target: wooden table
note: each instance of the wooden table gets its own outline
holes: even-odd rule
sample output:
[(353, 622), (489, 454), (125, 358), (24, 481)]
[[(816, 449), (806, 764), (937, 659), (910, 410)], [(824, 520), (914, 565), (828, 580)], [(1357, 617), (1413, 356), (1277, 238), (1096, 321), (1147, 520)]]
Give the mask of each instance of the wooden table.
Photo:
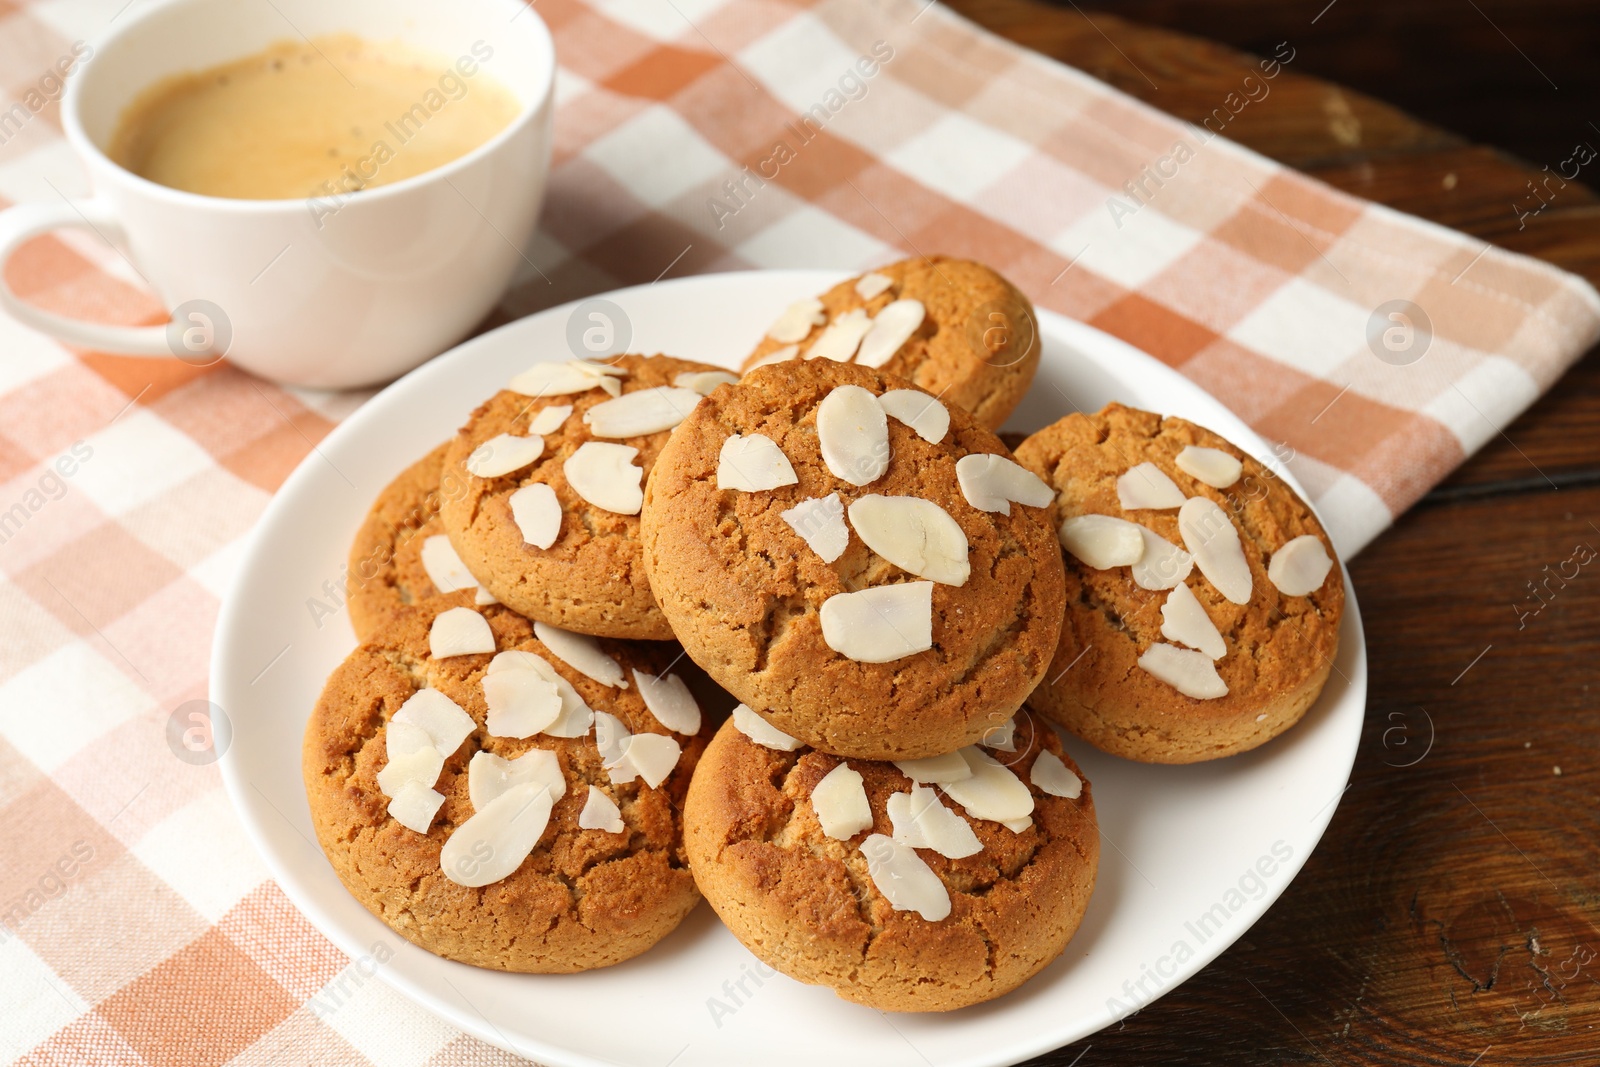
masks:
[[(1553, 390), (1358, 557), (1350, 568), (1366, 625), (1371, 668), (1369, 710), (1352, 781), (1319, 848), (1268, 915), (1208, 969), (1119, 1026), (1036, 1060), (1051, 1065), (1271, 1064), (1600, 1065), (1600, 584), (1600, 352), (1591, 352)], [(1538, 169), (1428, 126), (1387, 105), (1287, 68), (1268, 97), (1228, 128), (1235, 140), (1342, 189), (1551, 262), (1600, 283), (1600, 197), (1574, 182), (1521, 230), (1511, 208)], [(951, 7), (1018, 43), (1073, 65), (1179, 117), (1199, 122), (1256, 59), (1208, 42), (1095, 13), (1047, 8), (1026, 0), (952, 0)]]

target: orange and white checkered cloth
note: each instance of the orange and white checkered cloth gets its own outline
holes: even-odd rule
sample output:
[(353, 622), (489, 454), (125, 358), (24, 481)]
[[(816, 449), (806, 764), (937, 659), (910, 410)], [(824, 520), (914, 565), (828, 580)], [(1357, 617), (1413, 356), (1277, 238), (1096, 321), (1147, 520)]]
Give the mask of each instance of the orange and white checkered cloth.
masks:
[[(1083, 75), (1006, 44), (925, 1), (538, 0), (561, 59), (553, 178), (530, 270), (503, 302), (506, 317), (659, 275), (758, 267), (866, 268), (913, 252), (946, 252), (992, 263), (1043, 306), (1092, 323), (1153, 353), (1225, 400), (1267, 438), (1293, 446), (1292, 467), (1316, 498), (1346, 553), (1360, 547), (1555, 381), (1598, 335), (1600, 298), (1579, 278), (1339, 193), (1212, 135), (1278, 73), (1272, 65), (1224, 101), (1208, 130), (1181, 124)], [(0, 1060), (52, 1065), (373, 1064), (385, 1066), (508, 1062), (374, 982), (344, 983), (354, 994), (324, 997), (349, 964), (288, 905), (237, 827), (214, 768), (175, 760), (163, 733), (177, 705), (204, 696), (211, 629), (246, 535), (280, 480), (362, 397), (288, 391), (232, 370), (70, 351), (0, 317)], [(117, 255), (88, 234), (38, 239), (11, 263), (8, 284), (38, 305), (109, 322), (150, 323), (165, 317)], [(20, 97), (75, 39), (96, 40), (124, 0), (10, 7), (0, 17), (0, 65), (6, 95)], [(0, 143), (0, 197), (13, 201), (86, 193), (51, 106)], [(1426, 350), (1383, 310), (1392, 302), (1432, 323)]]

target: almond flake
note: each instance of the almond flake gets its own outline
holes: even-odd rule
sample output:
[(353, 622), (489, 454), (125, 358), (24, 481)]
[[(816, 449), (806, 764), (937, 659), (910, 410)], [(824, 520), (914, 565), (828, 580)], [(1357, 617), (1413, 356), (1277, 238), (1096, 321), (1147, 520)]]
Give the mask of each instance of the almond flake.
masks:
[(675, 376), (673, 385), (680, 388), (691, 390), (703, 396), (709, 395), (722, 384), (736, 384), (739, 379), (737, 375), (723, 371), (701, 371), (699, 372), (682, 372)]
[(688, 687), (675, 673), (657, 677), (635, 669), (633, 673), (640, 694), (648, 710), (664, 726), (679, 734), (694, 735), (700, 731), (702, 720), (701, 709)]
[(767, 336), (782, 343), (800, 342), (809, 335), (813, 327), (826, 321), (823, 302), (815, 298), (805, 298), (789, 305), (767, 332)]
[(849, 529), (846, 525), (844, 508), (837, 492), (821, 498), (809, 498), (779, 513), (784, 520), (824, 562), (833, 563), (847, 548), (849, 540)]
[(559, 430), (573, 410), (573, 405), (557, 405), (544, 408), (533, 415), (530, 421), (528, 430), (531, 435), (547, 435)]
[(1054, 498), (1054, 491), (1039, 477), (1006, 457), (990, 454), (972, 454), (961, 458), (956, 465), (957, 479), (963, 494), (970, 505), (979, 510), (1009, 515), (1011, 502), (1042, 508), (1047, 507)]
[(1230, 602), (1241, 605), (1250, 603), (1253, 582), (1250, 567), (1244, 555), (1237, 530), (1227, 512), (1209, 498), (1195, 497), (1187, 501), (1179, 510), (1178, 525), (1186, 547), (1204, 576)]
[(535, 635), (555, 656), (580, 673), (604, 685), (614, 688), (628, 688), (622, 668), (618, 662), (603, 651), (594, 638), (560, 629), (540, 621), (534, 621)]
[(563, 471), (573, 490), (588, 503), (605, 510), (624, 515), (637, 515), (642, 507), (643, 493), (641, 486), (644, 472), (634, 461), (638, 454), (638, 448), (609, 442), (586, 441), (564, 461)]
[(788, 344), (769, 353), (765, 356), (751, 364), (745, 373), (752, 371), (760, 367), (792, 360), (798, 355), (798, 344)]
[(675, 739), (665, 735), (647, 732), (633, 735), (631, 739), (623, 762), (625, 766), (610, 769), (611, 779), (614, 783), (630, 781), (635, 777), (642, 779), (650, 788), (658, 788), (676, 767), (681, 753), (681, 744)]
[(1046, 750), (1038, 755), (1033, 764), (1030, 777), (1033, 785), (1048, 794), (1069, 799), (1078, 799), (1082, 792), (1082, 779), (1055, 754)]
[(803, 746), (803, 742), (777, 729), (746, 705), (741, 703), (734, 708), (732, 714), (732, 721), (736, 729), (754, 743), (778, 751), (795, 751)]
[(930, 649), (932, 645), (932, 581), (918, 581), (873, 587), (855, 592), (835, 594), (824, 601), (819, 614), (824, 641), (832, 651), (858, 662), (875, 663), (889, 662)]
[(930, 443), (938, 443), (947, 435), (950, 420), (948, 410), (938, 399), (919, 390), (909, 389), (895, 389), (885, 393), (877, 399), (887, 415), (910, 427), (924, 440)]
[(604, 766), (614, 784), (622, 784), (640, 778), (651, 788), (658, 788), (675, 767), (681, 754), (681, 746), (677, 740), (669, 736), (647, 732), (632, 734), (616, 716), (603, 712), (595, 712), (596, 742)]
[(562, 511), (558, 498), (549, 484), (535, 482), (517, 489), (507, 499), (513, 520), (525, 542), (541, 549), (549, 549), (559, 537), (562, 518)]
[(893, 761), (899, 770), (917, 784), (938, 784), (970, 778), (973, 772), (959, 751), (936, 756), (911, 760)]
[(396, 724), (404, 724), (419, 728), (427, 735), (437, 752), (444, 757), (452, 755), (476, 726), (473, 718), (441, 691), (430, 688), (420, 689), (404, 702), (391, 718), (390, 729)]
[(1218, 449), (1190, 445), (1183, 448), (1174, 459), (1178, 468), (1205, 484), (1220, 489), (1228, 488), (1237, 482), (1242, 473), (1242, 461), (1226, 452)]
[(1155, 643), (1137, 661), (1139, 667), (1158, 679), (1193, 699), (1212, 699), (1225, 696), (1229, 689), (1217, 673), (1214, 662), (1206, 654), (1163, 643)]
[(623, 759), (632, 736), (631, 732), (619, 718), (609, 712), (598, 711), (594, 712), (594, 734), (597, 751), (601, 759), (603, 768), (619, 765)]
[(855, 309), (841, 315), (827, 326), (806, 352), (806, 359), (825, 359), (846, 363), (854, 356), (861, 341), (872, 328), (872, 320), (863, 309)]
[(420, 834), (428, 833), (434, 818), (446, 798), (429, 787), (413, 780), (403, 782), (387, 807), (388, 814), (404, 827)]
[(964, 586), (970, 575), (967, 537), (958, 523), (938, 504), (918, 497), (869, 494), (853, 502), (848, 509), (850, 523), (869, 549), (896, 566), (918, 576), (952, 586)]
[(495, 478), (514, 472), (532, 464), (544, 452), (544, 439), (539, 436), (521, 437), (502, 433), (482, 443), (467, 458), (465, 465), (469, 473), (480, 478)]
[(1011, 753), (1016, 751), (1015, 734), (1016, 720), (1013, 716), (1003, 724), (990, 728), (978, 742), (985, 747), (999, 751)]
[(1161, 609), (1162, 619), (1161, 634), (1169, 640), (1183, 644), (1202, 652), (1214, 660), (1222, 658), (1226, 653), (1226, 645), (1220, 633), (1202, 605), (1187, 585), (1180, 583), (1170, 591)]
[(549, 788), (552, 800), (558, 800), (565, 794), (567, 787), (557, 755), (552, 751), (534, 748), (511, 761), (482, 749), (468, 763), (468, 785), (469, 799), (475, 811), (481, 811), (513, 786), (532, 784)]
[(720, 450), (716, 477), (718, 488), (756, 492), (798, 483), (798, 479), (792, 466), (777, 444), (762, 434), (741, 435), (736, 433), (725, 440)]
[(1289, 596), (1305, 596), (1321, 587), (1333, 565), (1333, 561), (1319, 538), (1309, 534), (1295, 537), (1273, 553), (1268, 566), (1268, 577), (1281, 594)]
[(860, 386), (846, 385), (834, 388), (817, 407), (816, 430), (822, 458), (831, 473), (854, 486), (866, 486), (887, 472), (890, 455), (886, 416), (875, 395)]
[(487, 708), (485, 729), (492, 736), (526, 738), (544, 730), (556, 721), (564, 709), (564, 702), (557, 686), (536, 669), (520, 664), (519, 659), (505, 660), (520, 655), (515, 652), (503, 652), (496, 655), (481, 682)]
[(1088, 514), (1068, 518), (1062, 524), (1059, 531), (1060, 544), (1073, 556), (1088, 566), (1100, 570), (1136, 564), (1144, 554), (1145, 544), (1142, 526), (1120, 518), (1097, 514)]
[(451, 593), (459, 590), (479, 587), (479, 583), (466, 567), (446, 535), (430, 535), (424, 540), (420, 555), (422, 565), (429, 579), (439, 593)]
[(488, 606), (500, 603), (498, 599), (484, 587), (480, 585), (477, 588), (474, 597), (474, 604), (477, 606)]
[(1183, 582), (1193, 570), (1194, 562), (1192, 555), (1141, 525), (1140, 532), (1144, 547), (1139, 559), (1132, 566), (1131, 576), (1139, 587), (1154, 591), (1169, 589)]
[(1010, 769), (976, 746), (967, 746), (959, 751), (973, 773), (969, 778), (940, 784), (939, 788), (950, 798), (963, 806), (968, 814), (975, 818), (1003, 822), (1030, 817), (1034, 808), (1034, 799), (1029, 789)]
[(873, 817), (860, 773), (842, 762), (818, 782), (811, 792), (811, 803), (825, 836), (839, 840), (847, 840), (873, 824)]
[[(402, 787), (409, 782), (431, 789), (443, 768), (445, 757), (439, 753), (423, 731), (417, 727), (391, 723), (388, 729), (388, 751), (386, 765), (376, 773), (376, 781), (381, 791), (392, 798), (398, 796)], [(403, 751), (396, 748), (396, 728), (410, 730), (421, 736), (422, 744), (418, 747)]]
[(561, 699), (561, 710), (557, 718), (540, 731), (548, 736), (571, 738), (585, 736), (593, 726), (593, 712), (568, 681), (558, 673), (547, 660), (533, 652), (516, 650), (499, 653), (489, 662), (485, 676), (512, 670), (531, 670), (555, 687)]
[(509, 391), (536, 398), (581, 393), (601, 386), (601, 378), (587, 371), (587, 365), (579, 361), (539, 363), (512, 378), (507, 387)]
[(942, 804), (935, 790), (915, 783), (909, 793), (894, 793), (887, 799), (886, 809), (892, 823), (894, 840), (913, 848), (928, 848), (948, 858), (959, 859), (982, 851), (982, 845), (968, 822)]
[(509, 788), (459, 826), (444, 843), (440, 853), (441, 870), (449, 880), (465, 887), (479, 887), (497, 882), (511, 875), (528, 857), (547, 827), (554, 800), (547, 785), (524, 783)]
[(870, 301), (893, 286), (893, 280), (889, 277), (876, 271), (862, 275), (858, 278), (854, 286), (855, 291), (862, 300)]
[(862, 842), (861, 850), (866, 860), (869, 874), (875, 886), (895, 911), (916, 911), (924, 920), (937, 922), (949, 916), (951, 907), (948, 891), (940, 879), (912, 848), (881, 834), (871, 834)]
[(596, 405), (584, 413), (583, 420), (594, 436), (606, 438), (629, 438), (648, 435), (674, 428), (690, 414), (701, 399), (701, 394), (692, 389), (676, 387), (652, 387), (634, 391)]
[(622, 833), (626, 828), (618, 807), (614, 800), (594, 785), (590, 785), (585, 804), (578, 817), (579, 829), (592, 830), (602, 830), (612, 833)]
[(435, 660), (461, 655), (491, 653), (495, 652), (495, 639), (487, 620), (479, 613), (467, 607), (455, 607), (439, 613), (432, 622), (429, 633), (430, 654)]
[[(629, 377), (629, 372), (624, 368), (612, 364), (590, 360), (580, 360), (571, 363), (579, 372), (587, 375), (601, 382), (603, 388), (608, 380), (620, 390), (620, 384), (614, 380)], [(617, 391), (612, 393), (613, 396), (618, 395)]]
[(1031, 817), (1020, 818), (1022, 819), (1000, 821), (1000, 824), (1015, 833), (1021, 833), (1030, 828), (1033, 824)]
[[(391, 760), (423, 749), (432, 750), (442, 756), (449, 753), (438, 753), (431, 736), (426, 729), (415, 721), (393, 717), (385, 728), (385, 744), (387, 757)], [(460, 709), (451, 702), (451, 708)]]
[(1183, 492), (1169, 476), (1153, 463), (1145, 462), (1133, 467), (1119, 477), (1116, 484), (1120, 506), (1125, 510), (1137, 510), (1144, 509), (1163, 510), (1181, 507), (1187, 498)]
[(916, 332), (923, 322), (925, 311), (923, 304), (916, 299), (900, 299), (888, 304), (873, 317), (871, 328), (860, 342), (856, 362), (869, 367), (880, 367), (887, 363)]

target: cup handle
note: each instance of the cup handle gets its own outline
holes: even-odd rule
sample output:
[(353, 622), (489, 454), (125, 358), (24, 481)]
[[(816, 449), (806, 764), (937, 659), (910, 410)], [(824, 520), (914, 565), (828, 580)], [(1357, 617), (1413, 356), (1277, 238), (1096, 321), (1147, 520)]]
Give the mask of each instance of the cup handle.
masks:
[(124, 241), (124, 230), (105, 200), (97, 197), (84, 200), (16, 205), (0, 213), (0, 307), (23, 324), (71, 345), (119, 355), (174, 357), (166, 325), (135, 327), (98, 324), (54, 314), (21, 300), (9, 287), (4, 278), (4, 267), (18, 247), (34, 237), (63, 228), (89, 229), (109, 242)]

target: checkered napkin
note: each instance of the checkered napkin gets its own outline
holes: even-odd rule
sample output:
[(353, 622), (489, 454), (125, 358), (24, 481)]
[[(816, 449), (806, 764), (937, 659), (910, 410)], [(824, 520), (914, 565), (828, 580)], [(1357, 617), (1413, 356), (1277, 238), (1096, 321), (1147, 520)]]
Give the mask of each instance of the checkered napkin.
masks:
[[(666, 275), (754, 267), (865, 268), (914, 252), (966, 255), (995, 265), (1042, 306), (1088, 321), (1153, 353), (1223, 399), (1287, 454), (1347, 553), (1359, 548), (1554, 381), (1596, 339), (1600, 300), (1582, 280), (1339, 193), (1122, 96), (1099, 82), (1001, 42), (922, 0), (834, 0), (808, 7), (774, 0), (538, 0), (560, 55), (555, 163), (543, 227), (502, 310), (509, 318), (595, 291)], [(509, 1058), (450, 1029), (353, 967), (290, 907), (240, 833), (214, 769), (177, 760), (164, 738), (173, 710), (205, 695), (210, 630), (245, 537), (273, 490), (320, 438), (364, 397), (288, 391), (231, 370), (69, 351), (0, 317), (0, 1060), (42, 1064), (492, 1064)], [(155, 323), (165, 316), (117, 254), (79, 233), (37, 240), (12, 262), (8, 284), (39, 306), (108, 322)], [(19, 98), (73, 41), (101, 35), (122, 0), (26, 5), (0, 19), (0, 56), (7, 94)], [(32, 116), (0, 142), (0, 196), (13, 201), (86, 193), (83, 176), (60, 138), (53, 107)]]

